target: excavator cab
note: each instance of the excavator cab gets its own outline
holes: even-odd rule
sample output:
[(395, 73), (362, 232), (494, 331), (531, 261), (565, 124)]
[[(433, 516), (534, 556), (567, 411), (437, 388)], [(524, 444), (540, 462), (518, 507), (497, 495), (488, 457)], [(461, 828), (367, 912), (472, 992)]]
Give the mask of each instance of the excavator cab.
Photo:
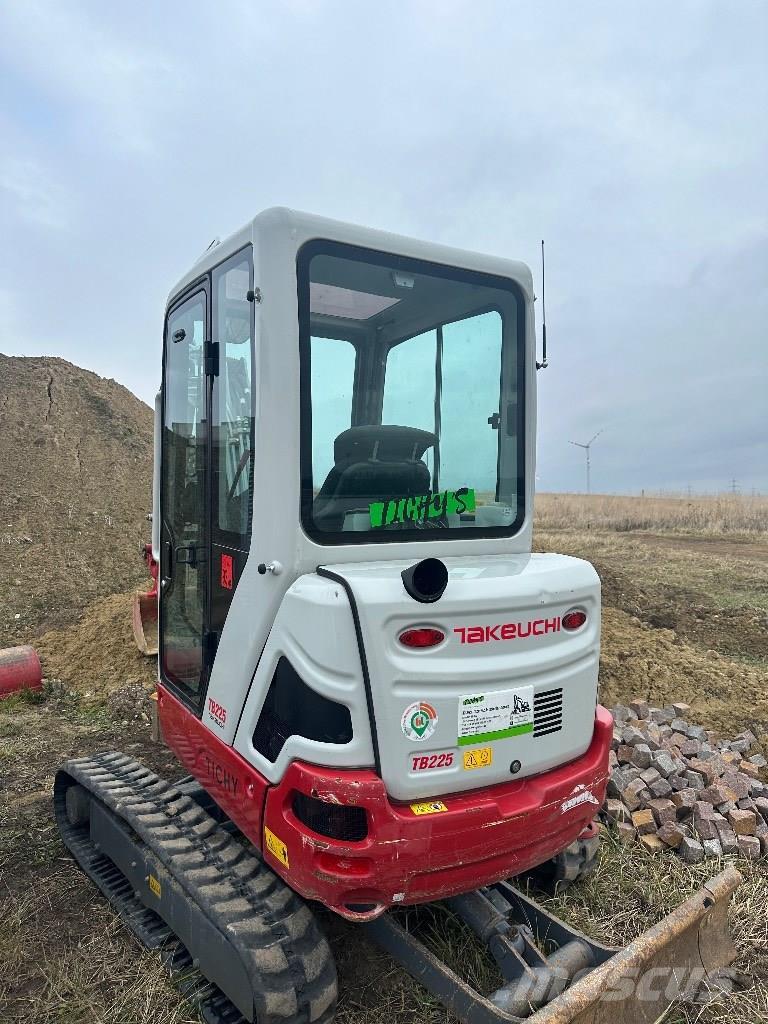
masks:
[[(629, 1020), (654, 1021), (660, 1000), (636, 999), (624, 976), (665, 963), (706, 973), (733, 958), (723, 916), (739, 875), (731, 868), (625, 952), (600, 946), (551, 916), (507, 880), (543, 866), (560, 883), (573, 882), (595, 867), (599, 838), (594, 819), (605, 797), (614, 724), (598, 700), (600, 582), (593, 567), (579, 558), (531, 552), (535, 455), (536, 362), (531, 271), (524, 265), (279, 209), (267, 211), (205, 254), (174, 287), (165, 313), (162, 388), (156, 400), (152, 555), (158, 565), (158, 714), (163, 737), (189, 775), (175, 788), (120, 753), (70, 761), (57, 776), (56, 807), (61, 834), (80, 862), (148, 944), (176, 936), (180, 969), (195, 965), (213, 987), (206, 1003), (207, 1020), (331, 1022), (336, 992), (332, 958), (309, 907), (315, 902), (364, 928), (463, 1019), (474, 1021), (605, 1021), (609, 989)], [(396, 910), (443, 901), (488, 945), (506, 980), (492, 997), (474, 992), (415, 938)]]

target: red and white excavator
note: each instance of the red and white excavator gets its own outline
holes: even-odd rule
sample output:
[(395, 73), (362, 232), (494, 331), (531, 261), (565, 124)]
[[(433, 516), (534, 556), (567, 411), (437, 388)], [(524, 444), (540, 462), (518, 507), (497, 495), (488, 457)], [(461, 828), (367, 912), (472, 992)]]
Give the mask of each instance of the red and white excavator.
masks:
[[(66, 763), (57, 776), (54, 801), (61, 834), (77, 860), (147, 946), (163, 948), (172, 968), (196, 973), (200, 1006), (206, 1021), (306, 1024), (333, 1020), (337, 974), (312, 907), (318, 903), (363, 928), (467, 1023), (653, 1021), (672, 998), (733, 958), (725, 914), (739, 874), (731, 867), (624, 951), (603, 947), (552, 916), (508, 880), (535, 869), (552, 881), (572, 882), (593, 868), (599, 840), (594, 818), (605, 797), (613, 720), (598, 702), (600, 583), (585, 561), (556, 554), (532, 554), (537, 370), (531, 273), (525, 265), (274, 208), (207, 252), (173, 288), (165, 316), (162, 387), (156, 402), (152, 555), (159, 567), (158, 710), (162, 734), (189, 777), (172, 785), (123, 753), (98, 753)], [(427, 946), (404, 908), (437, 901), (471, 927), (496, 961), (504, 983), (493, 993), (477, 993)]]

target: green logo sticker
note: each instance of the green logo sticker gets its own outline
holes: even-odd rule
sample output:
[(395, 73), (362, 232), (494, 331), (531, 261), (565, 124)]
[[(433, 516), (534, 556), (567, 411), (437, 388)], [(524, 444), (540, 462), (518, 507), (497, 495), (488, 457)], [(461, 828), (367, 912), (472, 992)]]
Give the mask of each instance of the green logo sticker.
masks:
[(475, 511), (475, 492), (473, 488), (464, 487), (454, 491), (427, 492), (423, 495), (393, 498), (383, 502), (373, 502), (369, 506), (371, 528), (379, 528), (395, 524), (402, 524), (408, 522), (419, 522), (448, 515), (455, 515)]
[(427, 702), (419, 701), (411, 704), (404, 711), (401, 718), (401, 727), (404, 734), (410, 740), (420, 742), (427, 739), (434, 733), (438, 720), (437, 710)]

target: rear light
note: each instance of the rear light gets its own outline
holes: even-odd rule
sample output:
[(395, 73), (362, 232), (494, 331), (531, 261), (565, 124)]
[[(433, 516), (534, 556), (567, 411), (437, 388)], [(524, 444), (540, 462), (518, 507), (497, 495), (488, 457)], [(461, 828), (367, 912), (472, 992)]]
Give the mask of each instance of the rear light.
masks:
[(562, 622), (563, 628), (571, 631), (580, 628), (587, 621), (587, 616), (584, 611), (577, 609), (572, 609), (563, 615)]
[(368, 835), (367, 815), (363, 807), (329, 803), (296, 791), (293, 796), (292, 809), (297, 819), (313, 832), (326, 837), (346, 842), (360, 842)]
[(438, 629), (427, 627), (407, 629), (399, 635), (399, 639), (400, 643), (408, 647), (415, 648), (426, 648), (434, 646), (442, 642), (445, 638), (445, 634)]

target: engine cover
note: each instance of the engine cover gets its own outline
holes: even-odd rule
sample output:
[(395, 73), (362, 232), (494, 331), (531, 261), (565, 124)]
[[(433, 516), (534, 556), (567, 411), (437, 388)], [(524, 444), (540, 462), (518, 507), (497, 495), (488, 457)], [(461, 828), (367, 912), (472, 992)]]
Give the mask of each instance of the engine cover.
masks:
[[(381, 776), (392, 799), (407, 801), (463, 791), (537, 774), (581, 756), (588, 748), (592, 737), (597, 696), (600, 626), (600, 581), (593, 567), (585, 561), (557, 554), (535, 554), (522, 556), (444, 559), (450, 577), (444, 595), (433, 604), (418, 603), (406, 594), (400, 574), (408, 563), (397, 562), (337, 565), (327, 568), (345, 580), (355, 602), (368, 666)], [(429, 626), (445, 634), (440, 644), (425, 648), (409, 648), (398, 639), (406, 629)], [(574, 608), (586, 613), (586, 621), (574, 631), (564, 628), (563, 616)]]

